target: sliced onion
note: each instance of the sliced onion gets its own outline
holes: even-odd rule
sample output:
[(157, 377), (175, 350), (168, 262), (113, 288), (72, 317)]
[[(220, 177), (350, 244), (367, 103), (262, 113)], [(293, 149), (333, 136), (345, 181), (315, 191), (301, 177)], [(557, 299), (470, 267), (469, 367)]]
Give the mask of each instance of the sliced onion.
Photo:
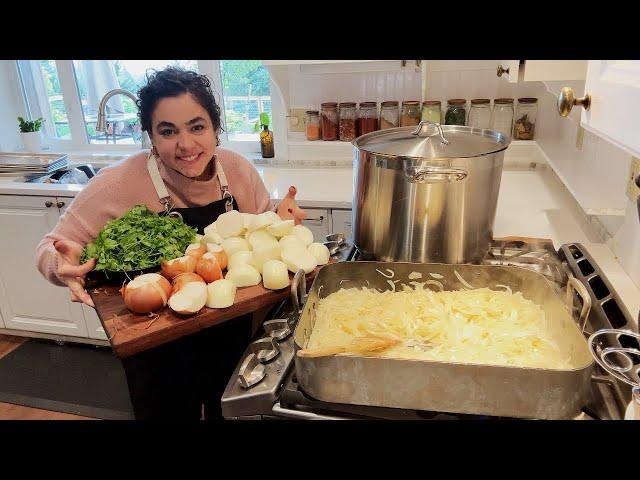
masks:
[(233, 305), (237, 288), (235, 283), (226, 279), (222, 279), (211, 283), (207, 286), (207, 299), (206, 306), (210, 308), (226, 308)]
[(122, 292), (125, 304), (128, 309), (137, 313), (149, 313), (160, 309), (165, 306), (172, 292), (172, 287), (166, 278), (156, 273), (150, 273), (141, 275), (136, 277), (123, 288)]
[(278, 260), (269, 260), (264, 263), (262, 268), (263, 276), (263, 284), (266, 289), (277, 290), (287, 287), (290, 283), (288, 270), (286, 264)]

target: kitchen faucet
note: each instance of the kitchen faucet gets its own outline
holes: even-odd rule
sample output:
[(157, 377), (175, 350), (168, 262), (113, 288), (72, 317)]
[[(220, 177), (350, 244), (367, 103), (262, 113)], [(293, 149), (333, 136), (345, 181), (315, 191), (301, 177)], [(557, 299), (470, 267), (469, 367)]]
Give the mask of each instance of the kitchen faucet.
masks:
[[(114, 89), (107, 92), (102, 98), (99, 105), (95, 130), (101, 132), (106, 132), (107, 129), (105, 112), (107, 101), (112, 97), (119, 94), (125, 95), (133, 101), (137, 106), (137, 97), (130, 92), (124, 89)], [(151, 149), (151, 143), (149, 138), (147, 132), (142, 132), (142, 149)]]

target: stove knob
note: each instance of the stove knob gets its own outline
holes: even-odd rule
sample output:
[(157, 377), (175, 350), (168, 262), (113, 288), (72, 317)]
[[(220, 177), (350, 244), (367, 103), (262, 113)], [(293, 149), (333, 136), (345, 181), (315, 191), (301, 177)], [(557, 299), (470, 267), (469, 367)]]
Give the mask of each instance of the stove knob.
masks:
[(249, 388), (258, 383), (266, 376), (265, 367), (260, 362), (255, 354), (251, 353), (244, 360), (239, 370), (238, 381), (243, 388)]
[(266, 337), (250, 343), (250, 348), (251, 352), (255, 355), (258, 360), (263, 363), (267, 363), (279, 355), (280, 350), (276, 342), (275, 338), (271, 337)]
[(291, 330), (288, 323), (287, 319), (281, 318), (267, 321), (263, 323), (264, 331), (278, 342), (282, 341), (286, 338), (291, 334)]

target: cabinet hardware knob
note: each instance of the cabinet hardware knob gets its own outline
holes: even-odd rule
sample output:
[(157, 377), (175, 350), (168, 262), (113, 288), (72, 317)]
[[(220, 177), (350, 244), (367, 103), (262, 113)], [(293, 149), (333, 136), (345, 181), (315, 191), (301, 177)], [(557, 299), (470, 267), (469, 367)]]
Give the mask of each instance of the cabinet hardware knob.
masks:
[(502, 65), (498, 65), (497, 72), (497, 76), (500, 77), (504, 74), (504, 73), (509, 74), (510, 67), (505, 69)]
[(405, 67), (407, 62), (406, 60), (401, 60), (401, 67)]
[(65, 203), (66, 202), (60, 201), (56, 203), (56, 205), (59, 209), (60, 208), (64, 207)]
[(53, 204), (53, 202), (49, 201), (45, 201), (45, 207), (50, 208)]
[(576, 98), (571, 87), (564, 87), (561, 91), (558, 97), (558, 102), (557, 102), (559, 114), (564, 117), (568, 116), (574, 106), (582, 106), (585, 110), (589, 110), (591, 101), (591, 96), (587, 93), (583, 98)]

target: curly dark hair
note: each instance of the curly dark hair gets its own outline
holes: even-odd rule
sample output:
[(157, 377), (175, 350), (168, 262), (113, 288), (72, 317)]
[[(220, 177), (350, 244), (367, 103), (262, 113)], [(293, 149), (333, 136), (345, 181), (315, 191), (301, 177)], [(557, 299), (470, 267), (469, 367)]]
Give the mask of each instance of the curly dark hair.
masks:
[(221, 124), (221, 110), (214, 97), (208, 78), (195, 72), (171, 66), (159, 71), (155, 70), (146, 76), (146, 84), (138, 90), (138, 116), (143, 130), (151, 134), (152, 129), (152, 113), (160, 99), (168, 97), (174, 97), (188, 92), (209, 113), (214, 128), (220, 132), (224, 130)]

